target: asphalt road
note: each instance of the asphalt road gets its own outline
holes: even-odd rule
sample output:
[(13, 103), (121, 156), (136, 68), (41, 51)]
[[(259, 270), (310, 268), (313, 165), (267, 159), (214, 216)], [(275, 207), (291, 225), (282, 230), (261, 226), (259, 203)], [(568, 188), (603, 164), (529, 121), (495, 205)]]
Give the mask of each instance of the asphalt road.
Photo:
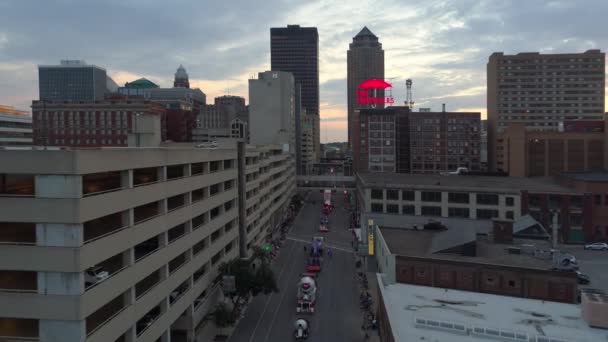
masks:
[[(351, 246), (352, 234), (347, 228), (348, 216), (344, 206), (343, 194), (338, 192), (333, 195), (335, 210), (330, 216), (330, 233), (318, 233), (321, 211), (322, 193), (312, 192), (296, 219), (288, 237), (273, 265), (276, 273), (280, 292), (268, 295), (260, 295), (251, 302), (244, 316), (240, 321), (229, 341), (234, 342), (274, 342), (293, 341), (294, 321), (299, 317), (308, 318), (311, 328), (308, 340), (318, 342), (363, 341), (363, 333), (361, 329), (361, 314), (358, 304), (358, 293), (354, 257)], [(312, 237), (323, 234), (327, 245), (331, 246), (334, 252), (332, 257), (325, 257), (323, 268), (318, 280), (317, 311), (313, 314), (296, 314), (297, 285), (301, 274), (305, 271), (306, 257), (303, 246), (309, 246)]]
[(581, 285), (581, 287), (600, 289), (608, 292), (608, 267), (608, 251), (602, 251), (584, 250), (582, 246), (571, 246), (562, 246), (560, 249), (574, 255), (578, 262), (581, 271), (589, 276), (591, 281), (589, 285)]

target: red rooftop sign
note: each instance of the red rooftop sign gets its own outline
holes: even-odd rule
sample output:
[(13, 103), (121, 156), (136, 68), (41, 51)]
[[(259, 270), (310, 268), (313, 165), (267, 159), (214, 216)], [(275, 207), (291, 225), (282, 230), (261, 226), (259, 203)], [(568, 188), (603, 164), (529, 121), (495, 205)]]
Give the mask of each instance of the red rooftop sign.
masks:
[[(358, 86), (357, 91), (357, 104), (370, 104), (374, 105), (379, 104), (393, 104), (395, 99), (391, 96), (386, 97), (376, 96), (377, 90), (380, 89), (392, 88), (391, 84), (379, 79), (371, 79), (363, 82)], [(373, 93), (373, 96), (370, 96), (370, 93)], [(374, 92), (370, 92), (371, 89)]]

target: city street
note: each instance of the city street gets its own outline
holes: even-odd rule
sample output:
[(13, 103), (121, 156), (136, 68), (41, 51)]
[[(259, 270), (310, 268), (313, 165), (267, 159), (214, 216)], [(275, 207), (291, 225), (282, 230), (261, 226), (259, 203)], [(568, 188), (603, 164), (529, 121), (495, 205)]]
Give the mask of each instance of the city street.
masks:
[[(358, 287), (356, 279), (355, 260), (351, 247), (352, 233), (347, 230), (348, 216), (344, 206), (343, 194), (339, 192), (332, 195), (335, 209), (329, 217), (330, 232), (318, 233), (323, 197), (321, 193), (313, 191), (309, 195), (294, 223), (294, 225), (273, 266), (275, 270), (280, 292), (266, 296), (262, 294), (253, 300), (230, 339), (231, 342), (253, 342), (288, 341), (293, 340), (294, 323), (297, 318), (302, 317), (308, 319), (311, 325), (309, 341), (363, 341), (361, 312), (358, 303)], [(334, 252), (332, 257), (325, 256), (322, 271), (318, 280), (317, 311), (313, 314), (296, 314), (297, 285), (301, 274), (305, 271), (306, 257), (303, 246), (309, 247), (312, 236), (324, 235), (326, 241), (325, 246), (331, 246)]]

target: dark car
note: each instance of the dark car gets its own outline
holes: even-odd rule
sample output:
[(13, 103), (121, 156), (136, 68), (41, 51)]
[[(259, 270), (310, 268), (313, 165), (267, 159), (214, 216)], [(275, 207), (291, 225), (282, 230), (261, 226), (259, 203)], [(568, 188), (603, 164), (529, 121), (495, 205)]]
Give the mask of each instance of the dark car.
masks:
[(430, 221), (424, 225), (424, 229), (427, 230), (443, 230), (448, 228), (440, 222), (438, 221)]
[(590, 283), (590, 279), (589, 276), (579, 271), (574, 271), (576, 272), (578, 284), (586, 285)]

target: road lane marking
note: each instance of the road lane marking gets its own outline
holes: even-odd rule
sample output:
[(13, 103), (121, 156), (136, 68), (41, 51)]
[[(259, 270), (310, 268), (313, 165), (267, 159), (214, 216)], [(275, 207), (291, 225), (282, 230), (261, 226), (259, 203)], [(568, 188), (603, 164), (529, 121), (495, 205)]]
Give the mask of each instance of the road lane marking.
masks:
[[(282, 290), (284, 291), (281, 291), (280, 300), (277, 306), (272, 319), (271, 322), (269, 329), (267, 330), (267, 334), (265, 335), (264, 342), (268, 341), (269, 336), (272, 329), (276, 320), (277, 315), (280, 310), (285, 296), (286, 290)], [(289, 279), (296, 267), (291, 267), (287, 277)], [(296, 260), (294, 259), (290, 259), (294, 261)], [(294, 264), (293, 262), (292, 265)]]
[[(252, 342), (255, 336), (255, 334), (262, 320), (270, 302), (274, 294), (275, 293), (271, 293), (268, 297), (266, 303), (262, 312), (255, 326), (253, 331), (252, 331), (250, 339), (247, 341)], [(286, 265), (290, 264), (289, 262), (285, 262), (285, 263), (281, 268), (281, 269), (277, 278), (277, 285), (280, 281), (282, 273), (283, 274)], [(292, 246), (289, 257), (287, 260), (289, 261), (293, 255), (295, 251), (295, 244), (296, 246), (295, 242)]]
[[(353, 253), (352, 249), (347, 249), (333, 244), (325, 243), (324, 244), (325, 246), (330, 247), (334, 250), (339, 251), (347, 252), (348, 253)], [(306, 244), (310, 244), (311, 242), (311, 240), (306, 240), (292, 237), (288, 237), (285, 239), (293, 241), (302, 242)]]

